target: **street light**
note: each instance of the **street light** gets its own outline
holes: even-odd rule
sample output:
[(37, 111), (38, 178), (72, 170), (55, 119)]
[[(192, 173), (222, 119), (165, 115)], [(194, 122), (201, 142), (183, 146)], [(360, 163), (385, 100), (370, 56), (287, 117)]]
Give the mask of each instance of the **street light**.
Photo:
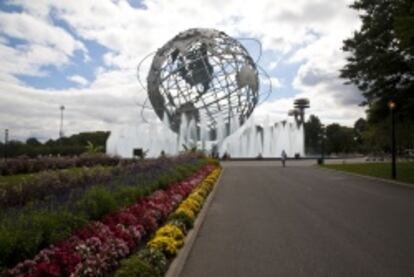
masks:
[(60, 121), (60, 127), (59, 134), (60, 140), (63, 136), (63, 112), (65, 109), (65, 108), (62, 104), (60, 107), (61, 114)]
[(392, 179), (396, 179), (396, 143), (395, 124), (395, 115), (396, 103), (392, 100), (391, 99), (388, 103), (388, 106), (391, 112), (391, 150), (392, 158), (391, 171), (391, 175)]
[(321, 124), (321, 132), (320, 136), (321, 142), (321, 156), (318, 162), (320, 165), (324, 164), (325, 154), (325, 139), (326, 135), (325, 132), (325, 128), (324, 124)]
[(7, 129), (5, 129), (5, 136), (4, 151), (4, 158), (6, 162), (7, 160), (7, 146), (8, 142), (9, 130)]

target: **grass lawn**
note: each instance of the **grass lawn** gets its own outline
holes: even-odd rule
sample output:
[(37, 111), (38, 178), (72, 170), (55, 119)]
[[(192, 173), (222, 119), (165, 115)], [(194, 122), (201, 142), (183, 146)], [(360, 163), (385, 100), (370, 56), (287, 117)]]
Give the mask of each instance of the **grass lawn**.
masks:
[[(357, 164), (340, 164), (324, 165), (324, 167), (339, 170), (365, 175), (388, 179), (391, 179), (391, 167), (390, 163), (361, 163)], [(409, 183), (414, 184), (414, 162), (397, 162), (397, 180), (400, 181)]]

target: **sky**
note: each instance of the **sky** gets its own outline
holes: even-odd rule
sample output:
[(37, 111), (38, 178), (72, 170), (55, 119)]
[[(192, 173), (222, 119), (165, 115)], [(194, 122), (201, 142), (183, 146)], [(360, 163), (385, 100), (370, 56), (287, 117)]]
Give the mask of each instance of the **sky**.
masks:
[[(339, 78), (339, 71), (345, 63), (346, 54), (341, 49), (343, 40), (351, 36), (361, 25), (357, 12), (349, 8), (352, 0), (259, 0), (251, 1), (229, 0), (190, 1), (178, 0), (88, 0), (78, 1), (56, 0), (0, 0), (0, 129), (9, 129), (10, 139), (24, 140), (32, 136), (44, 141), (59, 136), (59, 106), (64, 105), (64, 134), (69, 135), (83, 131), (112, 130), (119, 127), (139, 124), (142, 120), (140, 105), (145, 101), (146, 93), (137, 80), (137, 65), (145, 56), (155, 51), (178, 33), (190, 28), (213, 28), (224, 32), (243, 43), (254, 59), (259, 58), (258, 44), (242, 38), (252, 38), (261, 42), (262, 54), (258, 63), (269, 75), (273, 90), (269, 98), (256, 107), (253, 116), (258, 119), (284, 120), (295, 99), (302, 97), (309, 98), (311, 107), (306, 114), (316, 114), (325, 125), (334, 122), (350, 126), (360, 117), (365, 117), (364, 109), (358, 105), (362, 100), (361, 92), (352, 85), (344, 85), (345, 80)], [(144, 114), (147, 121), (158, 124), (154, 111), (145, 110)], [(145, 63), (138, 75), (145, 80), (148, 67)], [(265, 88), (269, 80), (262, 80), (261, 87)]]

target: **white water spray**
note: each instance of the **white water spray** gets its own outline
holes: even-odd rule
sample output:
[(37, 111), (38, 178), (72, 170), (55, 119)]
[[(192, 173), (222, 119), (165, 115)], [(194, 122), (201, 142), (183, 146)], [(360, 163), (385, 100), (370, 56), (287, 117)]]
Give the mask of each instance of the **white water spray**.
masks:
[[(280, 157), (283, 149), (290, 158), (296, 155), (304, 156), (304, 133), (303, 124), (299, 124), (287, 121), (272, 123), (267, 117), (263, 125), (256, 124), (252, 118), (240, 128), (237, 118), (231, 118), (229, 127), (224, 124), (224, 119), (218, 121), (216, 128), (216, 140), (211, 142), (210, 137), (211, 130), (207, 126), (206, 122), (201, 116), (198, 128), (194, 119), (188, 120), (186, 116), (182, 114), (181, 123), (178, 134), (171, 131), (168, 116), (164, 116), (163, 121), (152, 125), (147, 123), (143, 123), (138, 126), (114, 130), (111, 134), (107, 141), (107, 154), (130, 158), (133, 156), (133, 149), (141, 148), (143, 151), (147, 151), (147, 157), (157, 157), (163, 152), (168, 155), (175, 155), (184, 150), (189, 149), (195, 146), (199, 149), (210, 153), (213, 145), (216, 145), (220, 156), (225, 154), (229, 155), (233, 158), (255, 158), (260, 156), (266, 158)], [(233, 132), (231, 135), (226, 137), (227, 128)], [(199, 133), (199, 141), (196, 140)]]

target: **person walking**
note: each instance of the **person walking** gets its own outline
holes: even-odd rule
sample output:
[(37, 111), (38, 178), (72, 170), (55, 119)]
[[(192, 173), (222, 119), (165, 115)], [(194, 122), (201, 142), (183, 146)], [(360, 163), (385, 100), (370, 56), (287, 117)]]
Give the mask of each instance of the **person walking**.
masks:
[(286, 167), (286, 161), (287, 155), (284, 149), (281, 154), (281, 159), (283, 168), (284, 167)]

